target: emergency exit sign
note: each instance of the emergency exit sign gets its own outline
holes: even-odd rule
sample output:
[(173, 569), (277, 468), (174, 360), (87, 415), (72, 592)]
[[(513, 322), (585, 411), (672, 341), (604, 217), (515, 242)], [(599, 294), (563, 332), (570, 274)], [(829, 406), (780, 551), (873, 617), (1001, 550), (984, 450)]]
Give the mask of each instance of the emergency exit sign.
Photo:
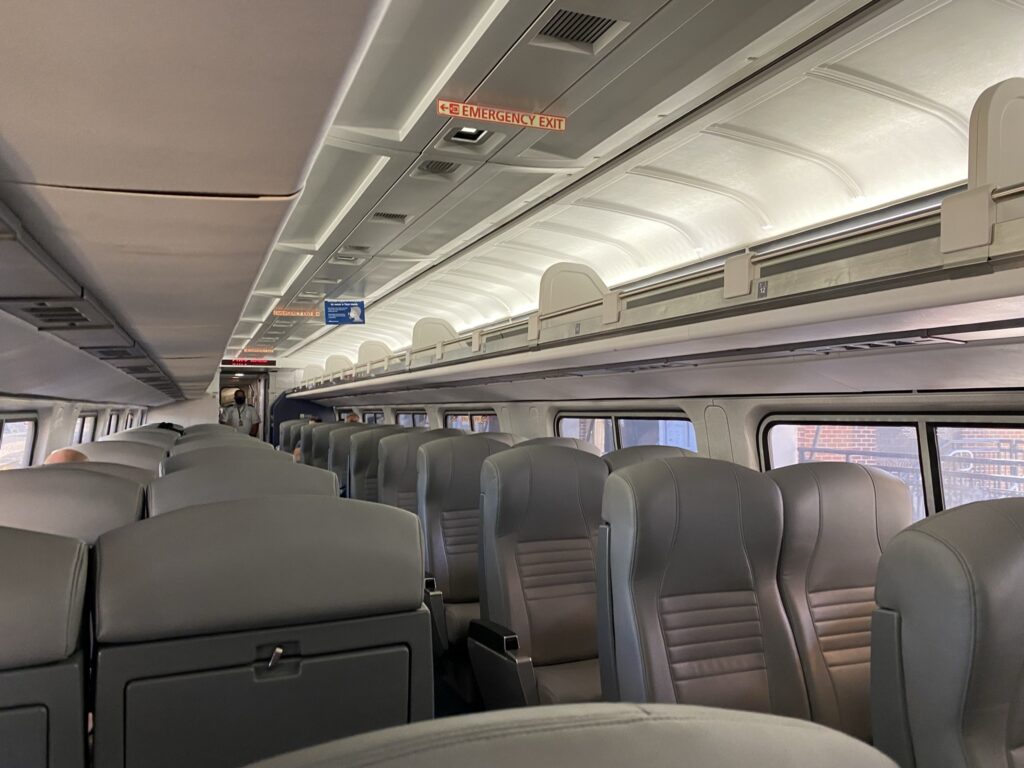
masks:
[(475, 105), (451, 100), (437, 99), (437, 113), (444, 117), (459, 118), (510, 125), (519, 127), (564, 132), (566, 128), (566, 117), (527, 112), (512, 109)]

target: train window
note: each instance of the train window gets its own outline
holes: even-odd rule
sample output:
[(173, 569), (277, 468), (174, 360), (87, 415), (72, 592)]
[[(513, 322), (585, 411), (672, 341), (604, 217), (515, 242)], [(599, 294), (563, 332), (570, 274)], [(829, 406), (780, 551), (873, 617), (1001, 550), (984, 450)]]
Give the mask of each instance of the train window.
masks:
[(96, 428), (97, 418), (98, 418), (96, 414), (92, 414), (84, 416), (81, 443), (89, 443), (94, 441)]
[(0, 471), (30, 466), (32, 458), (36, 428), (35, 419), (11, 419), (2, 421), (2, 430), (0, 430)]
[(424, 412), (397, 412), (397, 422), (400, 426), (407, 427), (425, 428), (428, 427), (428, 415)]
[(696, 434), (691, 421), (683, 419), (653, 418), (641, 418), (625, 417), (617, 419), (619, 447), (623, 448), (642, 445), (657, 445), (672, 446), (697, 452)]
[(109, 435), (118, 432), (120, 427), (120, 411), (111, 411), (108, 416), (108, 421), (106, 434)]
[(496, 414), (487, 412), (450, 412), (445, 414), (445, 427), (451, 429), (457, 429), (469, 432), (494, 432), (500, 429)]
[(125, 424), (125, 429), (131, 429), (134, 425), (134, 411), (128, 411), (126, 415)]
[(1024, 429), (1007, 426), (987, 426), (961, 425), (957, 426), (938, 426), (934, 428), (934, 438), (937, 451), (943, 508), (949, 508), (972, 502), (998, 498), (1024, 496)]
[(362, 414), (363, 423), (370, 424), (384, 424), (384, 415), (383, 411), (364, 411)]
[(801, 423), (774, 423), (767, 430), (768, 464), (771, 469), (802, 463), (829, 461), (854, 463), (876, 467), (896, 476), (909, 487), (913, 502), (915, 519), (922, 519), (925, 515), (921, 459), (917, 430), (913, 425), (823, 422), (805, 422)]
[(562, 416), (557, 419), (556, 426), (556, 431), (559, 436), (579, 439), (595, 445), (603, 454), (615, 450), (615, 439), (613, 422), (611, 417), (590, 417)]

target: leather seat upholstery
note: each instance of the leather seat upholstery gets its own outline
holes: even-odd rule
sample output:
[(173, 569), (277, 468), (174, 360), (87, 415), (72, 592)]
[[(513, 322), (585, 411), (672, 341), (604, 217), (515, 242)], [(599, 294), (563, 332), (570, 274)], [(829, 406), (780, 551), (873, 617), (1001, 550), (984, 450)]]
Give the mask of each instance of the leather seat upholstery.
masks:
[(83, 653), (79, 650), (87, 573), (88, 551), (81, 540), (0, 526), (0, 708), (0, 764), (14, 768), (83, 768), (86, 755)]
[(879, 557), (891, 538), (913, 521), (913, 508), (909, 490), (902, 482), (882, 470), (851, 463), (822, 462), (795, 465), (768, 472), (783, 494), (784, 531), (778, 582), (794, 634), (807, 686), (812, 720), (870, 741), (870, 623), (874, 605), (874, 585)]
[[(188, 507), (215, 502), (289, 495), (300, 495), (338, 497), (338, 485), (336, 476), (328, 471), (279, 461), (268, 461), (255, 464), (244, 462), (209, 463), (177, 471), (153, 481), (147, 490), (149, 517)], [(276, 451), (267, 454), (279, 455)]]
[(429, 616), (422, 604), (422, 539), (416, 515), (387, 506), (320, 496), (280, 496), (207, 504), (152, 518), (100, 538), (96, 551), (96, 695), (94, 753), (96, 766), (186, 765), (195, 768), (242, 764), (292, 749), (431, 716), (433, 698)]
[(168, 450), (160, 447), (122, 441), (107, 441), (81, 444), (74, 446), (68, 446), (86, 455), (90, 461), (96, 461), (120, 464), (137, 467), (152, 471), (156, 471), (162, 459), (167, 456)]
[(229, 444), (200, 448), (166, 458), (161, 461), (158, 472), (161, 477), (190, 468), (211, 465), (233, 465), (241, 472), (255, 471), (247, 468), (266, 463), (291, 465), (294, 463), (291, 455), (282, 452), (262, 449), (257, 446)]
[(600, 522), (601, 495), (607, 473), (606, 464), (593, 454), (556, 445), (524, 443), (486, 458), (481, 471), (482, 526), (480, 556), (482, 618), (513, 630), (519, 638), (519, 649), (531, 658), (536, 678), (536, 700), (540, 703), (594, 701), (600, 699), (600, 677), (596, 662), (597, 648), (595, 560), (595, 539)]
[(170, 430), (129, 430), (98, 438), (100, 442), (114, 441), (134, 443), (141, 443), (158, 447), (167, 450), (176, 442), (179, 437), (177, 433)]
[(105, 531), (132, 523), (142, 518), (144, 506), (144, 487), (138, 483), (121, 477), (83, 470), (70, 470), (58, 465), (0, 471), (0, 525), (81, 539), (90, 545)]
[(328, 432), (328, 470), (334, 472), (338, 479), (342, 495), (347, 496), (347, 486), (352, 436), (358, 432), (372, 428), (368, 425), (359, 423), (352, 423)]
[(733, 768), (746, 765), (773, 768), (893, 768), (893, 764), (878, 751), (839, 732), (811, 723), (759, 714), (689, 706), (617, 704), (578, 704), (566, 706), (499, 711), (442, 719), (400, 727), (325, 744), (267, 760), (249, 768), (435, 768), (442, 765), (511, 768), (522, 766), (558, 766), (562, 768), (621, 768), (628, 765), (649, 768)]
[(758, 472), (724, 461), (689, 457), (652, 460), (621, 469), (610, 476), (604, 492), (603, 516), (608, 524), (609, 566), (617, 683), (622, 700), (641, 702), (677, 702), (773, 713), (802, 718), (809, 716), (805, 687), (793, 637), (784, 612), (776, 577), (782, 540), (783, 516), (780, 492), (772, 480)]
[(484, 438), (468, 440), (464, 437), (445, 437), (420, 446), (417, 453), (417, 509), (425, 537), (425, 549), (427, 569), (443, 596), (446, 628), (449, 642), (458, 643), (465, 640), (469, 621), (479, 617), (480, 480), (483, 463), (489, 457), (508, 448), (504, 444)]
[(268, 451), (272, 451), (273, 447), (269, 444), (255, 438), (237, 433), (227, 435), (204, 435), (192, 438), (186, 437), (182, 438), (170, 448), (168, 452), (170, 456), (178, 456), (189, 452), (211, 448), (254, 448)]
[(601, 451), (593, 444), (587, 441), (576, 438), (553, 436), (534, 438), (519, 442), (516, 446), (523, 447), (542, 445), (557, 446), (571, 448), (584, 451), (599, 456), (601, 455)]
[(148, 485), (155, 477), (156, 473), (150, 470), (132, 466), (107, 462), (85, 461), (46, 465), (38, 465), (50, 468), (59, 468), (70, 471), (82, 471), (91, 472), (123, 478), (144, 486)]
[(526, 437), (505, 432), (472, 432), (470, 433), (464, 433), (466, 436), (479, 437), (492, 440), (503, 444), (510, 447), (523, 443), (528, 439)]
[(380, 440), (378, 448), (379, 501), (417, 514), (417, 452), (420, 446), (439, 439), (462, 436), (462, 431), (453, 429), (438, 429), (434, 430), (406, 430), (402, 432), (388, 435)]
[(643, 445), (619, 449), (606, 454), (602, 457), (608, 465), (610, 472), (645, 461), (661, 458), (674, 458), (690, 456), (697, 456), (693, 452), (673, 446), (649, 445)]
[(338, 423), (316, 424), (311, 431), (312, 438), (311, 443), (311, 465), (321, 469), (328, 469), (330, 438), (331, 433), (340, 429), (350, 429), (353, 425), (342, 422)]
[(979, 768), (983, 766), (1018, 766), (1024, 758), (1024, 569), (1024, 499), (1008, 498), (967, 504), (924, 519), (896, 535), (881, 555), (876, 584), (877, 609), (872, 620), (872, 666), (871, 697), (874, 743), (905, 768)]
[(379, 443), (385, 437), (405, 429), (396, 425), (386, 425), (359, 431), (351, 437), (347, 488), (349, 497), (369, 501), (377, 501), (379, 496)]
[(292, 440), (292, 433), (294, 428), (301, 425), (308, 420), (302, 419), (290, 419), (280, 423), (277, 434), (278, 438), (277, 446), (279, 450), (290, 454), (294, 449), (294, 445), (297, 439)]

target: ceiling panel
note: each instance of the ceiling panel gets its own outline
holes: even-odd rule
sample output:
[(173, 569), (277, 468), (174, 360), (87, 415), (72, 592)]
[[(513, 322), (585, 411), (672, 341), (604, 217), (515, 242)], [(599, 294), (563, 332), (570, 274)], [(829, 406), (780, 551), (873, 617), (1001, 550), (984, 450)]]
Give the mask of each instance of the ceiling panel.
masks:
[(0, 145), (0, 179), (51, 185), (164, 192), (289, 195), (301, 187), (312, 151), (330, 121), (339, 91), (365, 51), (360, 41), (386, 3), (373, 0), (307, 0), (298, 4), (272, 0), (180, 0), (170, 3), (141, 3), (130, 0), (88, 3), (71, 0), (13, 0), (4, 4), (4, 45), (0, 47), (0, 102), (3, 106), (3, 141)]

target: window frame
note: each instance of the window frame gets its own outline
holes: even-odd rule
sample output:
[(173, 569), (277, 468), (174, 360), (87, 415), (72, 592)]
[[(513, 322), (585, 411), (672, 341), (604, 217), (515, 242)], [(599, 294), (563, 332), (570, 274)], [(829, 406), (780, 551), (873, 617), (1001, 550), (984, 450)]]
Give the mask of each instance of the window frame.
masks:
[(972, 426), (982, 428), (1024, 427), (1024, 415), (999, 412), (959, 413), (922, 411), (862, 412), (779, 412), (766, 414), (759, 424), (756, 436), (759, 466), (762, 471), (770, 470), (768, 430), (775, 423), (794, 423), (849, 424), (871, 426), (915, 426), (921, 467), (926, 518), (946, 509), (942, 493), (940, 460), (935, 429), (942, 427), (957, 427)]
[(486, 410), (477, 409), (473, 410), (446, 410), (443, 414), (443, 420), (444, 428), (449, 429), (455, 428), (449, 424), (449, 417), (460, 417), (464, 416), (468, 418), (470, 426), (469, 434), (488, 434), (485, 432), (478, 432), (473, 429), (473, 416), (479, 416), (494, 417), (498, 422), (499, 429), (501, 425), (496, 411), (492, 410), (488, 411)]
[[(426, 411), (420, 410), (414, 411), (396, 411), (395, 416), (395, 423), (401, 426), (401, 420), (403, 416), (407, 416), (411, 417), (412, 423), (410, 428), (429, 428), (429, 416)], [(421, 417), (425, 423), (421, 425), (416, 423), (417, 421), (417, 417)]]
[(14, 412), (10, 413), (0, 413), (0, 443), (2, 443), (3, 428), (6, 422), (28, 422), (32, 423), (32, 437), (27, 446), (25, 455), (26, 463), (22, 464), (19, 468), (30, 467), (34, 465), (35, 452), (39, 429), (39, 420), (37, 412)]
[(556, 412), (553, 423), (554, 436), (562, 436), (559, 427), (562, 418), (597, 419), (609, 419), (612, 425), (613, 445), (613, 451), (622, 449), (620, 420), (681, 421), (688, 422), (692, 428), (695, 422), (683, 411), (579, 411), (565, 410)]
[[(381, 409), (368, 409), (362, 411), (360, 414), (361, 423), (366, 424), (370, 424), (376, 426), (386, 424), (384, 411)], [(366, 417), (372, 413), (374, 416), (374, 422), (366, 421)]]
[(121, 410), (112, 409), (108, 411), (108, 418), (105, 436), (115, 434), (120, 431), (121, 415)]

